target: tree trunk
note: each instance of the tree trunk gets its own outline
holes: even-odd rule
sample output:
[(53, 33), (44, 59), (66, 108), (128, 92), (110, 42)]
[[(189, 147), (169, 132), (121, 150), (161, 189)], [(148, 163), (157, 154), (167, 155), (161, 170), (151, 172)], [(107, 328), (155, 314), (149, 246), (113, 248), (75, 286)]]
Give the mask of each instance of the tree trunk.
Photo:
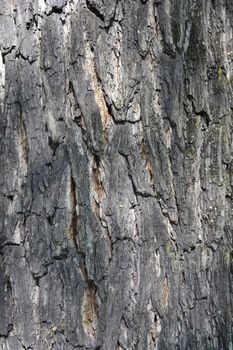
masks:
[(1, 168), (0, 304), (0, 349), (5, 350), (62, 350), (85, 349), (112, 350), (228, 350), (232, 349), (232, 254), (233, 204), (232, 200), (233, 170), (232, 32), (233, 26), (233, 5), (231, 0), (14, 0), (1, 0), (0, 28)]

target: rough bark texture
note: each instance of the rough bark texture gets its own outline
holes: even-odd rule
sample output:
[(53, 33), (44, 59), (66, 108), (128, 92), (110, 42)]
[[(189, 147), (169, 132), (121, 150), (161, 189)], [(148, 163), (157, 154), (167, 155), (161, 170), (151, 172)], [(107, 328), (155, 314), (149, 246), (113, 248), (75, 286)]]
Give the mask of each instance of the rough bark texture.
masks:
[(0, 18), (1, 176), (0, 297), (0, 349), (5, 350), (89, 349), (108, 350), (168, 350), (179, 349), (232, 350), (232, 246), (233, 212), (232, 192), (233, 180), (233, 149), (232, 50), (233, 0), (33, 0), (1, 0)]

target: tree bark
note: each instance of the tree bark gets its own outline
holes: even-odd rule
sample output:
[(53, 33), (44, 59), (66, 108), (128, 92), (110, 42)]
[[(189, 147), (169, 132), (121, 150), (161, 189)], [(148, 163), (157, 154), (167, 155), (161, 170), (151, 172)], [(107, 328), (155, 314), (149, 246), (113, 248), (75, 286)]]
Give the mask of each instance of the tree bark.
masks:
[(231, 0), (22, 0), (1, 0), (0, 27), (1, 168), (0, 303), (0, 349), (5, 350), (91, 349), (102, 350), (228, 350), (232, 349), (232, 256), (233, 205), (232, 198), (233, 172), (232, 30), (233, 26), (233, 5)]

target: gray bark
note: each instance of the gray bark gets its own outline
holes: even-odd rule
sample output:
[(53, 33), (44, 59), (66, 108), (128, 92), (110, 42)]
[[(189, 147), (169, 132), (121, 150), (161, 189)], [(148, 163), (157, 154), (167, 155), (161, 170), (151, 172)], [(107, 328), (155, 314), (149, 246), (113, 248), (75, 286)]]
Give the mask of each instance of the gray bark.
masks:
[(233, 204), (232, 199), (233, 171), (232, 31), (233, 23), (233, 5), (231, 0), (36, 0), (1, 0), (0, 21), (0, 113), (1, 158), (0, 311), (0, 349), (5, 350), (89, 349), (108, 350), (171, 350), (175, 349), (232, 350), (232, 255)]

